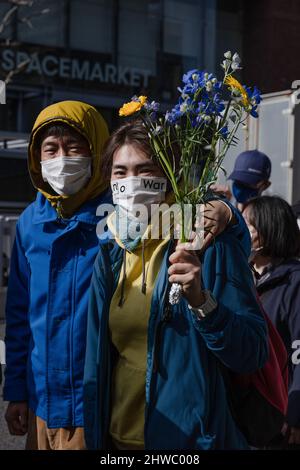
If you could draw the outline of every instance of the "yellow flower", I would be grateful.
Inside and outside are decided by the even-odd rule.
[[[119,116],[128,116],[133,114],[138,111],[140,111],[142,107],[143,107],[147,100],[147,96],[139,96],[137,100],[136,101],[134,100],[128,103],[126,103],[120,108],[119,112]]]
[[[140,96],[139,97],[139,101],[141,102],[142,106],[146,103],[147,99],[147,97],[142,95]]]
[[[225,79],[225,84],[227,84],[231,89],[235,89],[238,90],[242,98],[242,103],[245,108],[249,107],[251,105],[247,91],[245,89],[238,80],[231,76],[227,76]]]

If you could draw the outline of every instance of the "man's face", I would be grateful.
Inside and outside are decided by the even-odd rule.
[[[253,185],[245,184],[244,182],[233,180],[232,191],[237,201],[237,208],[242,212],[243,212],[246,202],[252,198],[256,197],[261,196],[264,191],[271,185],[271,182],[267,180],[263,180]]]
[[[87,141],[84,137],[79,134],[70,134],[65,135],[61,137],[49,136],[45,138],[42,142],[41,147],[41,161],[46,161],[58,157],[66,156],[71,157],[84,156],[91,157],[91,151],[89,145]]]
[[[112,180],[133,176],[148,177],[163,177],[164,175],[161,169],[146,155],[134,146],[130,144],[125,144],[116,151],[113,157],[113,162],[111,176]]]

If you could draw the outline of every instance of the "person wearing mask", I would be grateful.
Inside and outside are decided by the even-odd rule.
[[[250,150],[240,153],[236,159],[233,171],[228,178],[232,180],[232,194],[236,201],[238,209],[242,212],[244,207],[248,200],[254,197],[259,196],[271,185],[270,179],[271,171],[271,162],[268,156],[257,150]]]
[[[103,146],[109,134],[106,123],[96,109],[84,102],[66,101],[51,105],[42,111],[34,124],[29,143],[29,169],[33,183],[37,190],[37,198],[24,212],[19,219],[16,230],[16,237],[12,257],[6,307],[6,374],[4,392],[4,399],[9,402],[6,413],[6,419],[10,433],[16,435],[27,435],[27,449],[84,449],[82,384],[86,341],[86,326],[90,280],[99,242],[96,232],[96,227],[101,218],[96,213],[99,205],[112,203],[109,182],[104,179],[101,167]],[[231,216],[231,210],[219,201],[212,201],[206,211],[217,221],[214,230],[223,230]],[[205,240],[210,243],[213,233],[212,229]]]
[[[256,299],[254,284],[247,260],[250,245],[249,235],[242,216],[234,210],[235,218],[202,254],[189,249],[195,245],[176,243],[172,237],[172,232],[163,225],[160,238],[151,238],[153,220],[144,216],[140,229],[133,235],[132,226],[135,222],[137,203],[143,204],[149,213],[151,205],[165,202],[164,215],[174,199],[163,170],[153,156],[147,132],[140,121],[132,121],[125,124],[112,134],[106,145],[103,160],[107,176],[110,180],[116,209],[107,219],[111,237],[105,233],[95,262],[90,294],[84,386],[84,427],[88,449],[149,449],[247,449],[248,445],[244,436],[235,423],[227,400],[220,362],[233,371],[244,373],[252,372],[263,366],[268,356],[266,325]],[[183,294],[178,304],[170,305],[169,298],[170,283],[181,283]]]
[[[300,448],[300,366],[295,347],[299,349],[300,332],[300,234],[296,219],[291,208],[288,203],[279,197],[262,196],[253,199],[246,204],[243,214],[251,235],[252,245],[251,261],[255,274],[257,291],[265,311],[268,315],[280,334],[287,350],[289,359],[288,365],[289,375],[289,395],[288,410],[283,435],[278,437],[277,446],[289,448],[293,446]]]
[[[97,110],[88,104],[74,101],[65,101],[48,106],[38,116],[32,130],[29,144],[28,165],[33,184],[37,190],[36,200],[26,208],[18,220],[10,270],[6,309],[6,361],[4,399],[9,402],[6,413],[6,419],[9,431],[14,435],[27,435],[27,449],[84,449],[82,383],[83,379],[88,293],[94,259],[98,251],[98,239],[96,235],[96,225],[100,219],[96,214],[97,207],[102,203],[111,202],[111,193],[100,171],[103,145],[108,137],[107,125]]]

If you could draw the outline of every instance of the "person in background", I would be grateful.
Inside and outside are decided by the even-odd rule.
[[[257,150],[251,150],[240,153],[236,159],[233,171],[228,178],[232,180],[232,193],[236,201],[238,209],[242,212],[246,203],[250,199],[261,195],[271,184],[270,178],[271,174],[271,162],[268,156]]]
[[[288,203],[279,197],[263,196],[252,199],[246,204],[243,214],[251,235],[252,243],[251,263],[255,269],[256,285],[263,307],[280,334],[287,350],[289,358],[289,397],[288,410],[286,419],[287,425],[284,430],[285,438],[284,442],[289,446],[300,446],[300,364],[296,364],[292,359],[295,355],[295,341],[300,341],[300,234],[296,219],[291,208]],[[284,446],[283,442],[279,442],[279,446]]]
[[[228,185],[224,185],[216,184],[211,187],[215,193],[222,194],[229,200],[230,200],[234,197],[238,209],[242,212],[246,202],[253,197],[260,196],[271,184],[270,178],[271,172],[271,162],[268,156],[257,150],[251,150],[240,153],[236,159],[233,171],[227,178],[233,180],[231,190]]]

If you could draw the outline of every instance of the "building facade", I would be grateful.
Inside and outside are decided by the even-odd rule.
[[[32,197],[24,159],[26,152],[26,138],[39,111],[48,104],[67,99],[86,101],[96,107],[103,115],[112,130],[118,123],[117,108],[135,94],[147,94],[169,107],[175,100],[183,71],[197,67],[215,72],[225,48],[241,50],[242,38],[240,25],[241,13],[241,1],[195,0],[37,0],[30,6],[24,5],[14,9],[1,32],[0,67],[1,78],[12,75],[6,91],[7,104],[1,107],[0,120],[0,156],[0,170],[3,184],[0,188],[0,201],[20,200]],[[0,2],[0,18],[5,18],[13,5],[8,2]],[[18,174],[20,179],[19,194],[11,195],[12,180]]]

